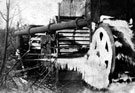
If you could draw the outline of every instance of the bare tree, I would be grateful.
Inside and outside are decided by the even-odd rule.
[[[5,38],[4,46],[3,55],[1,66],[0,72],[0,76],[3,76],[3,73],[5,69],[6,60],[7,48],[8,37],[9,31],[9,25],[10,17],[9,19],[10,11],[10,3],[11,5],[10,0],[6,0],[6,11],[7,9],[6,17],[4,17],[4,15],[1,11],[0,13],[1,17],[5,20],[6,24]]]

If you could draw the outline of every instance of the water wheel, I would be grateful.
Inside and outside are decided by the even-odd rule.
[[[86,82],[93,86],[97,88],[105,88],[109,85],[109,81],[111,80],[112,75],[114,71],[115,65],[115,47],[113,35],[111,32],[111,31],[108,25],[106,24],[101,24],[96,30],[92,36],[92,40],[89,51],[88,50],[88,55],[89,55],[87,63],[89,66],[91,71],[89,71],[89,76],[88,74]]]

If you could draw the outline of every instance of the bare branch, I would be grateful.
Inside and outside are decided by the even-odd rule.
[[[1,78],[3,78],[3,76],[2,75],[5,71],[5,67],[7,60],[6,62],[7,49],[8,40],[9,30],[9,21],[10,7],[10,0],[7,1],[7,0],[6,1],[6,7],[7,11],[6,22],[6,27],[5,38],[4,45],[3,56],[1,66],[0,72],[0,76],[2,76]],[[9,1],[9,2],[8,3],[8,1]]]
[[[9,29],[11,27],[13,20],[15,16],[16,8],[15,10],[12,17],[8,19],[12,21],[10,21]]]
[[[6,0],[6,5],[7,9],[10,9],[10,0]]]
[[[16,49],[14,45],[12,40],[15,40],[13,39],[12,39],[12,35],[10,33],[9,35],[10,41],[9,39],[10,43],[14,49],[15,50]]]
[[[6,21],[7,21],[2,12],[0,10],[0,14],[2,18]]]
[[[12,18],[17,16],[25,9],[27,9],[25,8],[21,10],[20,11],[20,12],[15,15],[14,13],[14,17],[13,15],[10,19],[12,19]]]

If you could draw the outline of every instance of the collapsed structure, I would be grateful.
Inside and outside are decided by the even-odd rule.
[[[42,63],[47,67],[46,63],[55,63],[57,68],[59,68],[79,71],[82,75],[82,79],[87,83],[97,88],[105,88],[108,86],[112,79],[118,72],[122,68],[118,69],[119,64],[125,64],[125,62],[130,63],[128,64],[134,65],[134,61],[133,57],[134,53],[133,33],[129,26],[128,20],[133,19],[133,23],[132,24],[134,28],[134,11],[129,12],[128,10],[133,8],[133,4],[134,4],[133,0],[129,1],[129,0],[120,1],[114,0],[63,0],[59,5],[59,12],[57,17],[56,15],[56,20],[52,23],[46,26],[42,26],[32,25],[29,26],[25,29],[15,32],[17,43],[17,49],[18,55],[22,61],[24,68],[30,67]],[[102,21],[101,18],[102,15],[112,16],[108,18],[105,17]],[[128,4],[131,4],[130,8]],[[128,48],[128,51],[124,50]],[[126,68],[121,70],[127,70]]]

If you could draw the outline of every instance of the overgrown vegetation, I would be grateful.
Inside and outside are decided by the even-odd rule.
[[[15,47],[16,41],[15,40],[15,36],[13,34],[15,30],[14,28],[11,28],[9,34],[7,48],[7,59],[11,58],[12,55],[12,58],[15,54],[15,50],[16,52]],[[5,39],[4,41],[5,35],[5,29],[0,29],[0,60],[2,60],[3,51],[4,47],[4,43]]]
[[[16,49],[15,48],[15,42],[16,44],[15,40],[15,36],[14,38],[13,34],[15,30],[14,28],[10,28],[9,33],[8,41],[7,45],[6,60],[5,71],[2,73],[5,73],[12,67],[15,62],[15,53]],[[3,50],[4,50],[5,34],[5,29],[0,29],[0,69],[2,64],[2,59],[4,54]],[[3,80],[1,80],[0,84],[2,84]]]
[[[33,76],[28,77],[26,76],[25,78],[25,73],[28,73],[25,71],[24,73],[22,69],[21,70],[17,70],[17,65],[14,65],[18,62],[19,63],[15,55],[16,49],[16,39],[15,41],[16,37],[13,34],[16,29],[14,28],[10,28],[9,30],[9,34],[7,47],[7,51],[5,70],[3,75],[4,75],[3,79],[0,80],[0,90],[6,89],[7,91],[8,89],[7,93],[9,93],[14,90],[15,93],[18,93],[18,91],[22,93],[22,92],[29,93],[30,91],[41,91],[38,89],[41,89],[45,91],[49,91],[53,90],[48,88],[50,87],[51,88],[55,88],[55,84],[50,84],[52,80],[50,80],[51,78],[50,79],[51,75],[49,70],[48,73],[47,70],[45,69],[41,69],[43,70],[38,73],[34,74],[35,75],[34,77],[36,78],[32,78]],[[1,65],[3,55],[4,44],[5,34],[5,29],[0,29],[0,63]],[[20,73],[17,73],[17,71],[20,71]],[[45,73],[47,73],[49,74],[45,75]],[[35,90],[35,88],[39,88],[37,89]],[[52,92],[47,92],[50,93]],[[35,72],[37,72],[36,70]],[[55,75],[54,73],[53,75]],[[54,78],[53,80],[55,80]],[[1,69],[1,66],[0,67]]]

